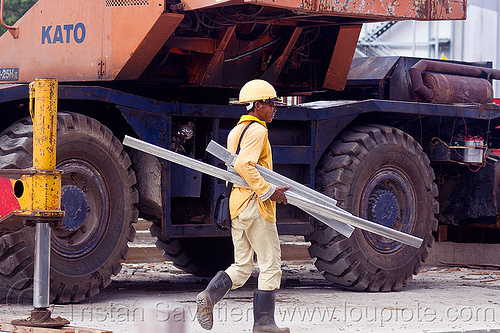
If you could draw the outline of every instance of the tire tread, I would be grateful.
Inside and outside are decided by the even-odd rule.
[[[79,132],[87,134],[109,150],[126,174],[125,186],[129,187],[128,191],[131,203],[127,216],[131,217],[126,223],[127,230],[126,241],[133,241],[136,234],[132,224],[138,221],[138,211],[135,206],[139,200],[139,195],[135,187],[136,179],[135,174],[131,168],[131,162],[119,141],[107,127],[96,120],[81,114],[66,112],[58,112],[58,135],[68,135]],[[51,301],[58,303],[78,302],[95,295],[102,289],[108,286],[111,281],[111,275],[119,274],[121,265],[120,260],[127,257],[129,249],[125,241],[115,258],[110,258],[96,271],[76,279],[67,276],[63,281],[52,281],[51,286]],[[5,235],[0,238],[0,281],[5,284],[19,287],[16,282],[22,280],[31,281],[24,284],[22,288],[30,287],[33,271],[32,253],[28,253],[28,248],[22,239],[32,237],[32,233],[25,230]],[[32,160],[31,150],[32,144],[32,121],[27,117],[16,122],[0,134],[0,168],[31,168]]]
[[[328,150],[318,164],[316,172],[316,185],[318,190],[338,200],[338,207],[346,208],[354,173],[361,160],[373,149],[379,145],[396,145],[404,147],[411,154],[422,160],[425,170],[423,177],[427,182],[427,194],[431,213],[436,214],[440,208],[437,201],[438,189],[433,181],[435,177],[428,158],[419,144],[409,135],[398,129],[383,125],[359,125],[341,133],[337,139],[333,141]],[[410,265],[408,270],[396,276],[388,276],[381,268],[375,272],[369,272],[359,261],[360,253],[353,248],[353,242],[331,229],[326,227],[320,223],[312,233],[305,238],[312,243],[309,249],[310,256],[316,259],[317,270],[323,271],[326,279],[342,288],[359,291],[394,291],[399,290],[419,271],[421,264],[428,256],[428,249],[432,246],[434,239],[431,233],[437,229],[437,220],[433,214],[429,222],[429,229],[424,239],[424,244]]]

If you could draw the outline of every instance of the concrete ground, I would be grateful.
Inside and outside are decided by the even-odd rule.
[[[279,325],[289,327],[292,333],[361,332],[481,332],[500,332],[500,271],[442,267],[428,267],[415,277],[413,281],[400,292],[382,293],[364,293],[339,290],[329,285],[310,261],[283,262],[283,283],[277,299],[276,318]],[[107,289],[86,302],[52,307],[54,316],[61,316],[70,320],[72,325],[110,330],[121,333],[150,332],[185,333],[206,332],[197,324],[195,297],[206,285],[208,281],[182,272],[168,262],[144,264],[125,264],[121,272]],[[244,288],[230,292],[215,308],[215,323],[212,332],[222,333],[251,332],[252,324],[252,297],[256,284],[257,269]],[[0,317],[11,319],[27,317],[32,307],[30,302],[19,298],[14,298],[5,287],[0,293],[3,304],[0,309]]]
[[[308,244],[300,237],[282,236],[283,279],[282,286],[277,298],[276,319],[279,325],[289,327],[292,333],[369,332],[500,332],[500,244],[472,244],[436,243],[431,252],[427,264],[402,291],[386,293],[363,293],[340,290],[329,284],[317,270],[307,252]],[[70,320],[72,325],[109,330],[118,333],[191,333],[206,332],[197,323],[195,297],[207,285],[208,281],[185,273],[164,260],[148,233],[149,222],[142,220],[138,225],[138,234],[120,274],[114,278],[110,286],[95,297],[79,304],[72,304],[53,307],[53,317],[61,316]],[[257,268],[251,278],[243,288],[231,292],[215,307],[215,323],[212,332],[219,333],[251,332],[253,323],[252,306],[253,291],[257,285]],[[26,318],[32,308],[30,289],[21,295],[14,294],[6,287],[0,286],[0,316],[4,322],[16,318]],[[492,264],[481,269],[460,268],[441,265],[445,263]]]

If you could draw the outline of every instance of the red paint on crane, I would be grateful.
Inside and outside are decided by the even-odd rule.
[[[17,209],[20,209],[20,205],[14,193],[14,192],[11,180],[7,178],[0,178],[0,217],[3,217],[9,213]]]

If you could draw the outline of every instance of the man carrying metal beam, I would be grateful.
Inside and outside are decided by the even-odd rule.
[[[254,252],[256,253],[259,270],[258,288],[254,293],[253,307],[254,319],[253,332],[288,333],[290,329],[277,327],[274,320],[275,300],[275,291],[280,288],[281,278],[281,252],[276,223],[276,203],[288,204],[285,193],[289,186],[273,186],[264,179],[255,166],[257,164],[272,170],[272,157],[266,124],[273,120],[276,110],[273,103],[277,98],[275,89],[266,81],[257,79],[250,81],[242,87],[239,97],[239,103],[246,104],[248,114],[241,117],[237,125],[229,134],[227,142],[229,151],[235,152],[241,148],[233,167],[250,187],[234,185],[230,196],[231,230],[235,253],[235,262],[225,271],[218,272],[208,285],[206,289],[197,296],[197,315],[200,325],[209,331],[213,325],[213,306],[222,299],[230,289],[235,289],[244,285],[252,273]]]
[[[233,218],[237,215],[241,218],[251,200],[264,203],[273,201],[286,202],[299,208],[346,237],[350,237],[356,227],[416,248],[422,247],[423,240],[417,237],[353,215],[346,211],[336,206],[336,200],[281,175],[257,163],[265,157],[272,161],[270,149],[265,153],[257,156],[255,161],[247,161],[241,165],[244,159],[240,159],[238,154],[234,154],[236,138],[228,138],[232,152],[214,142],[210,142],[206,150],[223,161],[230,169],[225,170],[140,140],[125,136],[123,144],[166,160],[229,182],[237,186],[233,192],[239,187],[248,189],[247,196],[242,196],[243,200],[239,202],[231,197],[233,214]],[[198,318],[204,328],[211,329],[213,325],[213,308],[216,303],[221,300],[231,288],[235,289],[236,285],[230,269],[225,272],[219,272],[209,285],[205,291],[198,296]],[[256,324],[254,328],[254,332],[289,332],[288,328],[283,331],[276,327],[274,320],[274,291],[262,289],[256,293],[254,306],[256,321],[261,317],[273,324],[265,326]],[[264,137],[262,142],[267,142],[267,129],[262,127],[267,123],[256,116],[264,117],[271,122],[275,111],[270,103],[271,108],[252,111],[252,107],[263,104],[257,100],[250,108],[251,114],[242,117],[241,124],[246,123],[245,128],[250,124],[256,129],[263,128]],[[248,166],[247,162],[259,172],[254,180],[261,186],[249,185],[253,179],[248,180],[244,179],[242,174],[242,167]],[[267,309],[259,310],[260,304],[272,304],[266,314]],[[259,295],[269,296],[269,302],[259,301]],[[276,194],[283,194],[285,198],[271,197]],[[236,137],[240,137],[243,131],[240,127]],[[235,237],[235,223],[233,223],[233,240]],[[239,207],[243,209],[242,213],[237,211]],[[270,200],[262,200],[271,195]],[[240,284],[247,282],[245,277]],[[253,124],[254,120],[262,125]],[[259,261],[261,272],[263,267]],[[243,203],[248,199],[247,206]],[[248,138],[246,133],[242,138]],[[265,225],[272,224],[266,221]],[[257,211],[261,213],[258,206]],[[284,192],[291,185],[290,189]],[[275,189],[273,194],[273,184]]]

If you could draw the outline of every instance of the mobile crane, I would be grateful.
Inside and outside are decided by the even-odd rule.
[[[232,244],[228,233],[216,229],[212,222],[214,204],[225,183],[123,146],[120,142],[126,134],[216,166],[219,162],[204,151],[211,138],[222,144],[245,108],[229,103],[244,83],[256,77],[272,82],[282,96],[300,96],[306,102],[294,107],[281,107],[269,133],[277,172],[337,199],[340,207],[361,217],[425,239],[419,250],[357,229],[348,239],[292,206],[283,206],[278,211],[279,234],[303,235],[312,243],[309,252],[329,282],[354,291],[398,291],[417,272],[433,243],[438,221],[458,225],[479,217],[496,224],[498,180],[491,148],[498,147],[499,107],[493,103],[492,79],[499,76],[489,63],[460,63],[397,57],[352,59],[363,22],[414,20],[464,20],[467,0],[383,0],[367,1],[295,0],[223,1],[201,0],[40,0],[0,38],[0,168],[26,168],[31,166],[32,127],[28,112],[28,83],[38,77],[53,77],[59,81],[57,169],[63,171],[61,197],[64,220],[52,229],[51,299],[58,303],[77,302],[96,294],[110,283],[112,274],[117,274],[135,233],[133,225],[140,215],[154,222],[150,232],[167,259],[187,272],[207,276],[232,263]],[[28,228],[3,234],[0,239],[0,281],[19,289],[30,287],[33,271],[33,230]],[[0,209],[0,218],[13,209],[3,200]]]

